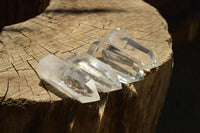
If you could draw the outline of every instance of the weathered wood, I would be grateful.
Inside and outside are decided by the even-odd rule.
[[[171,44],[171,38],[167,30],[167,25],[164,19],[160,15],[157,10],[140,0],[126,0],[122,1],[112,0],[92,0],[88,1],[80,0],[53,0],[48,8],[41,15],[22,23],[6,27],[0,35],[0,105],[0,128],[1,132],[56,132],[109,133],[149,133],[154,132],[157,122],[165,97],[170,80],[173,64]],[[53,53],[57,56],[63,59],[79,51],[86,51],[91,43],[102,38],[105,34],[119,27],[120,27],[133,36],[135,40],[146,45],[150,48],[155,50],[158,55],[159,63],[159,67],[146,73],[145,79],[139,82],[134,83],[136,91],[132,88],[133,84],[124,85],[122,90],[106,94],[101,93],[101,101],[89,104],[81,104],[71,99],[63,100],[47,90],[51,87],[41,82],[35,71],[39,60],[48,54]]]

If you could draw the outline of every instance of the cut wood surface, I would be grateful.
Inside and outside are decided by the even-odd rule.
[[[0,35],[0,127],[0,131],[8,133],[11,132],[50,132],[101,133],[150,133],[154,132],[170,81],[173,65],[172,49],[171,48],[172,44],[166,21],[161,16],[156,9],[147,4],[141,0],[126,0],[122,1],[114,0],[56,0],[52,0],[48,8],[40,15],[25,22],[5,27]],[[79,51],[86,51],[92,42],[102,39],[110,31],[119,27],[128,33],[138,42],[145,45],[149,48],[155,50],[158,56],[159,67],[152,70],[146,73],[145,79],[137,83],[124,85],[122,90],[106,94],[101,93],[101,101],[88,104],[82,104],[72,99],[62,99],[49,91],[51,86],[41,82],[35,70],[40,59],[49,54],[54,54],[63,59],[68,57]],[[136,91],[132,88],[134,84]]]

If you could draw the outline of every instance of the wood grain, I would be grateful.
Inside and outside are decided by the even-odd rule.
[[[1,132],[75,132],[92,133],[96,132],[109,133],[113,132],[126,133],[149,133],[154,132],[157,122],[166,94],[169,84],[173,67],[172,46],[171,38],[168,32],[167,24],[155,8],[152,7],[141,0],[126,0],[122,1],[112,0],[90,0],[86,1],[80,0],[52,0],[49,7],[40,15],[25,22],[5,27],[0,35],[0,112],[1,116],[0,121]],[[40,81],[35,71],[39,60],[43,57],[52,53],[63,59],[79,51],[86,51],[92,42],[102,39],[108,32],[119,27],[133,36],[133,39],[145,45],[149,48],[155,50],[158,56],[159,67],[146,73],[145,80],[135,83],[136,92],[133,88],[133,84],[124,85],[122,90],[106,94],[101,93],[101,101],[89,104],[81,104],[71,99],[62,99],[49,91],[50,86]]]

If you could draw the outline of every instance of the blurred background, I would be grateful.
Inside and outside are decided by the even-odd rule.
[[[200,133],[200,0],[144,0],[148,3],[154,6],[161,14],[166,20],[169,27],[169,31],[172,36],[173,43],[174,59],[174,68],[172,77],[170,85],[164,106],[162,110],[160,118],[158,124],[156,133]]]

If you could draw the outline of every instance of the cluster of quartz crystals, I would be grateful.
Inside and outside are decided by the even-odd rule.
[[[144,77],[144,73],[134,61],[134,60],[135,59],[128,55],[120,49],[119,48],[112,45],[107,42],[102,40],[103,41],[98,41],[93,43],[87,52],[97,58],[103,62],[110,65],[116,72],[118,76],[118,78],[121,83],[125,83],[125,84],[138,81],[143,79]]]
[[[106,36],[104,40],[113,46],[118,49],[123,53],[126,54],[127,57],[132,59],[132,61],[138,65],[141,69],[149,69],[154,68],[158,66],[158,61],[157,56],[155,52],[146,48],[133,40],[131,38],[128,34],[124,32],[119,28],[111,32]]]
[[[81,103],[85,103],[92,102],[100,100],[94,80],[87,75],[88,74],[82,71],[70,62],[65,61],[51,54],[41,59],[36,70],[40,78],[44,80],[50,84],[55,87],[56,91],[58,91],[72,98],[74,98],[81,102]]]
[[[157,56],[155,52],[144,47],[131,39],[130,39],[129,35],[128,35],[120,29],[119,28],[109,33],[104,39],[93,43],[90,47],[88,51],[88,53],[102,61],[108,64],[116,71],[118,75],[118,79],[119,79],[121,83],[126,83],[124,84],[135,82],[144,79],[144,69],[150,69],[158,66]]]
[[[96,101],[101,100],[99,96],[98,91],[103,92],[109,92],[118,90],[122,88],[121,83],[126,83],[124,84],[135,82],[144,79],[144,70],[153,68],[158,66],[158,63],[156,53],[139,44],[134,41],[125,33],[120,29],[116,29],[108,34],[104,39],[93,43],[87,52],[80,52],[64,60],[61,59],[53,55],[49,55],[40,60],[37,68],[37,72],[40,78],[44,80],[50,84],[55,87],[55,89],[63,94],[75,99],[83,103],[87,103]]]
[[[99,60],[84,52],[80,52],[66,59],[66,61],[72,62],[75,65],[80,69],[86,73],[89,74],[87,75],[93,79],[94,79],[95,83],[96,86],[99,91],[105,92],[109,92],[121,89],[121,84],[118,79],[117,76],[116,72],[108,65]]]

